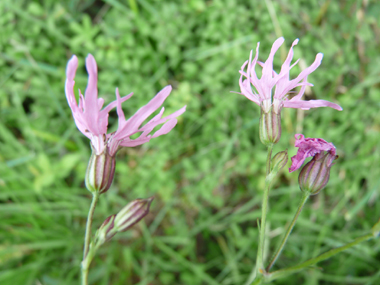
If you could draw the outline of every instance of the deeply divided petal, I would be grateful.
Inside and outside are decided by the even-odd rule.
[[[78,60],[77,58],[74,54],[71,59],[68,62],[66,70],[66,71],[65,92],[68,103],[73,112],[74,111],[79,107],[77,107],[77,103],[75,98],[74,89],[75,82],[74,80],[76,73],[76,72],[78,65]]]
[[[295,134],[296,141],[295,142],[295,146],[299,148],[296,155],[291,158],[292,164],[290,168],[289,167],[289,172],[292,172],[296,170],[301,167],[307,157],[311,157],[325,151],[328,152],[333,156],[335,156],[336,152],[335,146],[333,144],[326,141],[320,138],[306,138],[301,134]]]
[[[301,109],[308,110],[311,108],[328,107],[341,111],[343,110],[342,107],[335,103],[330,102],[325,100],[312,100],[306,101],[302,100],[298,100],[294,101],[291,100],[287,101],[283,101],[284,107],[291,108],[297,108]]]
[[[84,109],[84,113],[88,126],[90,132],[95,135],[101,135],[107,133],[108,117],[104,122],[105,116],[102,118],[102,122],[99,122],[98,96],[97,83],[97,65],[95,60],[93,56],[89,54],[86,59],[86,68],[89,76],[88,79],[88,83],[85,92]]]
[[[136,133],[141,124],[158,108],[162,105],[165,100],[169,95],[172,89],[170,85],[162,89],[149,103],[142,107],[129,119],[121,126],[120,125],[115,135],[115,139],[121,140],[125,138],[130,136],[131,134]]]

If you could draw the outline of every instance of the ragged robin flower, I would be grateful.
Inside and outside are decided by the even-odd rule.
[[[268,58],[264,63],[258,61],[260,43],[257,42],[256,53],[252,61],[253,50],[250,54],[249,60],[244,63],[240,71],[241,76],[239,82],[241,94],[261,107],[260,128],[260,137],[263,143],[267,145],[277,143],[281,135],[281,111],[283,107],[288,108],[298,108],[306,110],[311,108],[326,107],[330,107],[339,110],[343,110],[340,106],[334,103],[323,100],[301,100],[307,86],[313,86],[307,80],[308,75],[315,71],[321,63],[323,56],[322,52],[317,54],[314,62],[304,70],[295,78],[291,80],[289,78],[291,69],[297,64],[299,60],[291,65],[293,54],[293,47],[299,42],[298,38],[294,41],[284,62],[279,73],[273,70],[273,65],[274,55],[283,43],[285,38],[281,37],[276,40],[273,45]],[[298,86],[301,87],[298,94],[289,99],[289,94]],[[262,74],[260,80],[256,73],[256,64],[262,68]]]
[[[67,100],[72,112],[77,128],[86,136],[90,139],[93,152],[87,171],[86,178],[86,185],[91,192],[96,192],[103,193],[108,190],[112,182],[115,165],[115,155],[120,148],[125,147],[133,147],[146,143],[151,139],[168,133],[177,123],[177,117],[186,111],[186,106],[163,118],[164,108],[155,116],[144,125],[142,127],[143,122],[155,111],[161,106],[170,93],[172,89],[170,85],[165,87],[147,104],[139,109],[133,116],[126,120],[121,105],[125,101],[131,97],[133,93],[120,98],[118,88],[116,88],[116,99],[103,109],[104,99],[98,97],[98,91],[97,86],[98,76],[97,65],[93,56],[89,54],[86,59],[86,67],[89,75],[87,87],[83,96],[79,89],[79,103],[77,104],[74,92],[74,79],[78,65],[78,58],[74,55],[67,64],[65,90]],[[118,118],[118,127],[116,131],[112,133],[107,133],[109,111],[116,107]],[[131,136],[137,133],[142,133],[139,137],[131,140]],[[160,129],[150,134],[156,126],[163,124]]]

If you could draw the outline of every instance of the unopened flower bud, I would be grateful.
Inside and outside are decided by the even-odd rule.
[[[279,111],[277,113],[275,109],[272,105],[267,113],[262,106],[261,110],[259,131],[260,135],[260,139],[263,144],[267,146],[274,144],[275,144],[280,140],[281,134],[281,110],[277,110]]]
[[[87,189],[91,192],[96,192],[100,194],[106,192],[110,187],[112,183],[114,175],[116,162],[114,156],[109,155],[107,147],[101,154],[97,154],[93,151],[90,158],[86,173],[85,181]]]
[[[114,220],[114,227],[117,232],[127,231],[131,227],[138,222],[147,215],[149,211],[150,205],[154,197],[151,197],[147,199],[137,199],[131,202],[124,207],[116,216]]]
[[[113,231],[114,225],[114,220],[116,216],[117,215],[111,215],[105,220],[98,230],[95,236],[95,238],[97,241],[97,243],[102,244],[113,237],[116,233],[117,232]]]
[[[311,195],[318,194],[320,190],[321,190],[325,187],[329,180],[331,166],[332,166],[333,162],[338,156],[329,152],[321,152],[314,156],[313,159],[304,166],[301,171],[298,178],[301,191],[307,192]]]
[[[283,169],[286,165],[288,161],[288,151],[286,150],[278,153],[272,158],[271,165],[271,172],[275,172],[276,173]]]

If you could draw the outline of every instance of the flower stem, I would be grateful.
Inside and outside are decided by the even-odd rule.
[[[97,244],[91,243],[89,249],[89,250],[85,258],[82,262],[82,285],[87,285],[88,283],[88,278],[89,268],[92,261],[98,249],[102,243],[95,243]]]
[[[308,199],[310,195],[309,193],[303,191],[303,195],[300,202],[297,210],[292,221],[288,227],[288,228],[283,238],[279,247],[276,252],[273,256],[266,269],[267,273],[269,271],[274,264],[281,253],[286,243],[288,238],[294,227],[299,215],[300,214],[302,210],[304,205]]]
[[[262,205],[262,210],[260,228],[260,232],[259,243],[257,252],[256,265],[256,269],[259,273],[259,270],[264,268],[263,263],[263,255],[265,239],[266,223],[266,218],[268,207],[269,193],[271,181],[270,182],[267,178],[265,182],[265,187],[263,196]],[[268,146],[268,152],[266,166],[266,175],[268,179],[270,172],[271,155],[272,155],[273,144]]]
[[[270,172],[271,160],[272,156],[273,144],[272,144],[268,146],[267,153],[266,170],[266,176],[268,176]]]
[[[82,285],[87,285],[88,283],[88,278],[89,268],[83,269],[82,267]]]
[[[328,251],[314,258],[312,258],[306,261],[295,266],[290,267],[272,272],[273,273],[267,273],[265,280],[268,281],[272,281],[276,279],[284,277],[290,274],[294,273],[319,262],[327,259],[337,254],[358,244],[364,241],[367,241],[375,237],[372,233],[358,237],[353,241],[347,244],[337,248]]]
[[[88,266],[84,267],[83,263],[86,259],[89,249],[90,242],[91,236],[91,229],[93,217],[96,205],[99,197],[99,193],[95,192],[93,192],[93,196],[87,219],[85,236],[84,243],[83,259],[82,264],[82,285],[87,285],[88,283],[88,270],[89,270]]]

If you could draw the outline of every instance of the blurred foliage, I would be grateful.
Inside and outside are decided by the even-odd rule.
[[[173,131],[140,147],[124,149],[118,153],[115,181],[108,193],[102,196],[95,214],[94,228],[132,199],[154,195],[152,213],[130,231],[119,235],[102,248],[91,269],[90,278],[92,284],[243,284],[254,267],[258,236],[256,220],[260,215],[266,153],[258,138],[259,108],[244,97],[230,92],[238,90],[239,69],[260,40],[260,59],[264,61],[276,37],[285,36],[286,43],[275,58],[275,68],[279,68],[292,41],[301,38],[295,49],[295,58],[301,58],[299,65],[292,70],[294,75],[311,63],[318,52],[324,52],[323,64],[308,78],[315,86],[307,91],[306,99],[316,98],[339,102],[344,112],[326,108],[304,111],[283,109],[283,136],[275,151],[289,148],[289,156],[295,155],[294,134],[300,132],[309,137],[321,137],[334,143],[340,157],[333,169],[328,187],[308,202],[275,268],[292,265],[349,241],[370,230],[379,218],[380,155],[379,144],[380,120],[380,3],[376,1],[296,1],[190,0],[186,1],[122,0],[79,0],[61,1],[5,0],[0,2],[0,214],[0,284],[78,284],[85,221],[90,201],[90,194],[84,187],[83,179],[90,152],[89,142],[75,127],[64,93],[65,66],[72,54],[78,55],[80,67],[76,77],[76,88],[84,89],[88,80],[83,61],[88,53],[95,55],[99,68],[99,94],[108,102],[114,99],[115,86],[122,94],[135,93],[124,105],[125,116],[131,115],[168,83],[175,88],[165,103],[167,114],[187,104],[187,110]],[[380,279],[380,241],[375,240],[361,245],[318,265],[323,269],[313,268],[274,282],[274,284],[377,284]],[[271,194],[269,220],[271,242],[267,241],[269,253],[273,251],[296,208],[301,195],[297,185],[297,174],[283,171]],[[110,117],[111,130],[115,130],[117,117],[114,111]]]

